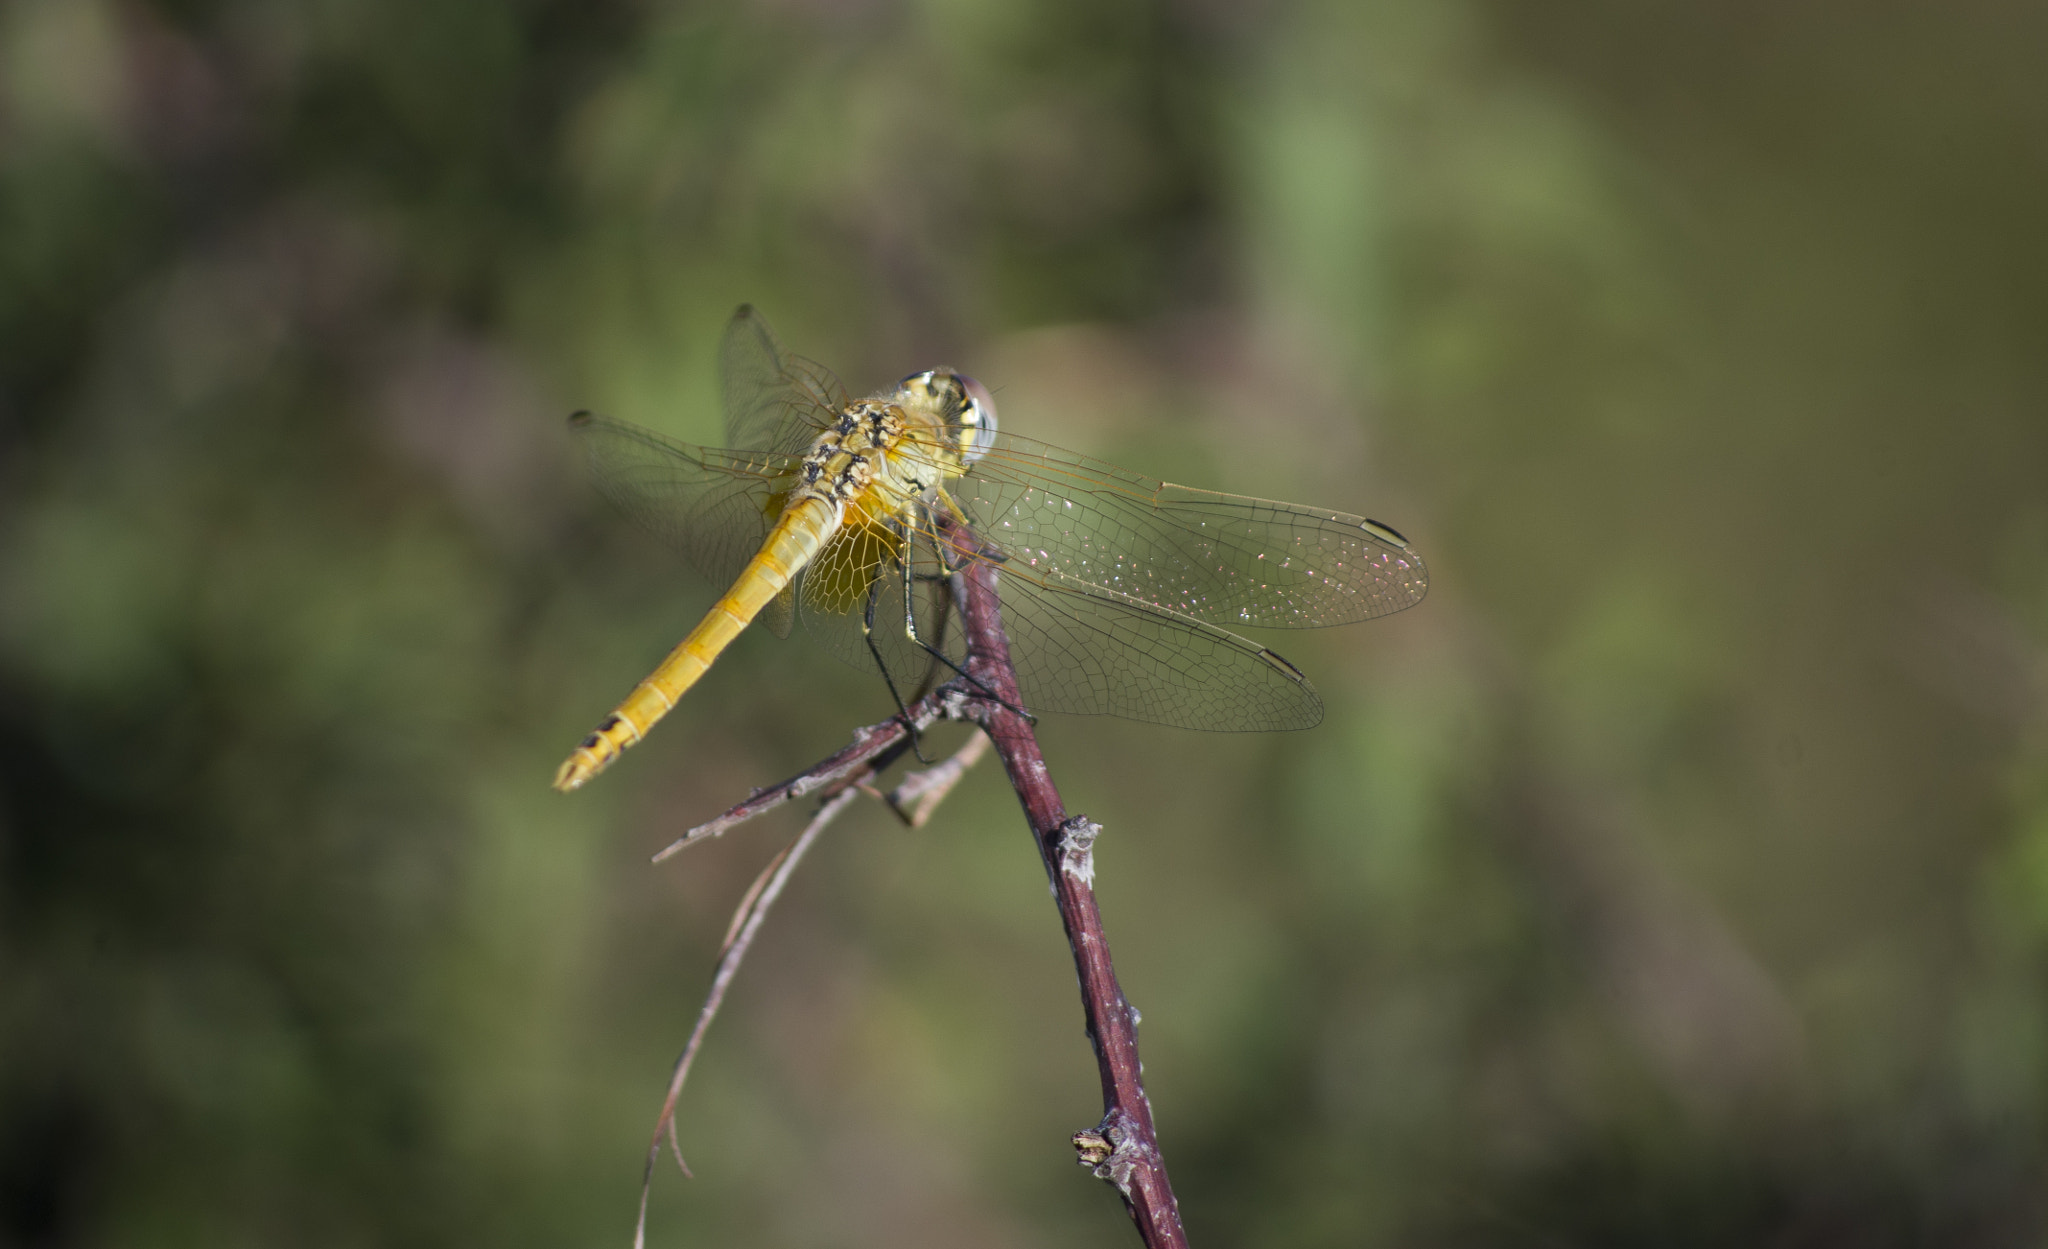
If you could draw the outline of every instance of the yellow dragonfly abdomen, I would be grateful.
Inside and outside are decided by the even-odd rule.
[[[571,792],[604,770],[672,708],[734,640],[815,556],[839,525],[839,508],[824,497],[800,496],[792,500],[761,547],[733,585],[677,647],[585,738],[559,768],[552,785],[560,792]]]

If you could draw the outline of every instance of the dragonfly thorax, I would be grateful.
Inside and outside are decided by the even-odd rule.
[[[898,514],[937,483],[933,434],[898,405],[878,399],[866,399],[847,404],[835,423],[819,434],[803,457],[798,483],[788,499],[791,506],[804,499],[823,499],[842,515],[850,508],[870,516]]]

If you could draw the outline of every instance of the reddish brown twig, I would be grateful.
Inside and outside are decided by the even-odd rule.
[[[979,549],[970,530],[947,525],[942,532],[964,559],[953,584],[968,644],[966,673],[913,703],[907,717],[920,731],[942,718],[979,724],[998,753],[1026,815],[1049,877],[1077,968],[1088,1034],[1096,1051],[1106,1112],[1099,1123],[1072,1136],[1081,1163],[1120,1192],[1147,1249],[1187,1249],[1187,1241],[1156,1137],[1136,1047],[1137,1012],[1125,999],[1117,982],[1093,889],[1092,845],[1102,829],[1082,816],[1069,817],[1036,743],[1032,721],[1022,711],[1018,686],[1001,620],[995,563],[971,557]],[[664,1136],[675,1146],[674,1112],[688,1069],[749,944],[802,854],[855,793],[911,746],[903,717],[858,730],[854,743],[795,778],[756,793],[717,818],[691,830],[656,856],[658,861],[799,796],[825,791],[829,798],[802,836],[764,872],[738,911],[711,990],[686,1049],[678,1061],[647,1160],[649,1179]],[[907,822],[918,823],[980,753],[974,742],[957,755],[886,796]],[[639,1249],[643,1243],[647,1193],[643,1187]]]
[[[1187,1241],[1156,1137],[1142,1078],[1136,1039],[1137,1012],[1125,999],[1116,978],[1093,889],[1092,845],[1101,828],[1080,816],[1069,818],[1036,742],[1031,720],[1017,710],[1022,704],[1001,621],[995,564],[970,558],[953,582],[968,642],[967,672],[998,700],[973,698],[967,711],[987,732],[1019,797],[1051,882],[1079,975],[1087,1029],[1097,1055],[1106,1110],[1100,1124],[1073,1137],[1081,1162],[1118,1189],[1148,1249],[1186,1249]],[[978,549],[971,531],[951,525],[945,535],[964,554]]]

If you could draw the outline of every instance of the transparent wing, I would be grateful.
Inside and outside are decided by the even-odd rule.
[[[1350,514],[1173,485],[1028,439],[999,434],[992,448],[946,488],[976,532],[1006,555],[1006,575],[1028,569],[1069,594],[1091,588],[1116,600],[1141,603],[1178,617],[1231,626],[1298,628],[1338,625],[1388,614],[1418,604],[1427,592],[1427,568],[1399,534],[1384,525]]]
[[[1054,568],[1025,566],[984,543],[985,561],[995,563],[1003,621],[1027,709],[1111,716],[1214,732],[1309,728],[1323,717],[1320,699],[1299,671],[1268,649],[1216,627],[1074,579]],[[937,549],[959,550],[936,536],[928,513],[900,531],[877,525],[866,538],[846,530],[807,572],[802,601],[807,629],[847,662],[872,671],[877,660],[860,628],[873,602],[871,638],[906,701],[937,662],[907,637],[906,613],[917,623],[919,637],[957,663],[964,663],[964,637],[950,613],[951,598]]]
[[[723,341],[721,359],[729,445],[738,448],[756,448],[784,455],[801,455],[821,429],[832,423],[850,400],[836,377],[824,366],[785,351],[764,318],[750,305],[742,305],[730,320]]]
[[[1007,437],[945,488],[996,568],[1004,620],[1025,703],[1033,710],[1102,714],[1213,732],[1306,728],[1322,719],[1321,699],[1299,671],[1271,650],[1220,627],[1224,623],[1305,627],[1364,619],[1412,605],[1426,592],[1426,569],[1398,533],[1361,517],[1174,486],[1028,440]],[[900,692],[931,663],[905,636],[905,611],[920,624],[920,634],[958,662],[962,651],[957,628],[948,631],[931,519],[923,514],[907,528],[854,518],[807,573],[801,597],[807,628],[846,661],[871,670],[876,662],[860,627],[873,601],[873,641]],[[910,607],[904,608],[903,542],[910,542]]]
[[[1274,652],[1219,628],[1133,600],[1106,595],[1094,587],[1055,576],[1033,576],[1002,565],[997,575],[1002,616],[1026,709],[1109,715],[1184,728],[1214,731],[1266,731],[1308,728],[1322,720],[1322,702],[1304,676]]]
[[[597,487],[612,503],[678,551],[689,565],[723,589],[731,584],[761,546],[789,493],[800,461],[794,456],[767,452],[708,449],[676,441],[622,422],[580,411],[569,420],[584,449]],[[779,636],[787,636],[790,626],[789,602],[785,600],[762,614],[762,622]]]

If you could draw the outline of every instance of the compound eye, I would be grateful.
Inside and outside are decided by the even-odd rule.
[[[966,402],[958,419],[960,430],[960,452],[964,461],[971,462],[979,459],[993,447],[997,432],[997,416],[995,404],[989,390],[976,380],[964,374],[955,374],[965,393]]]

